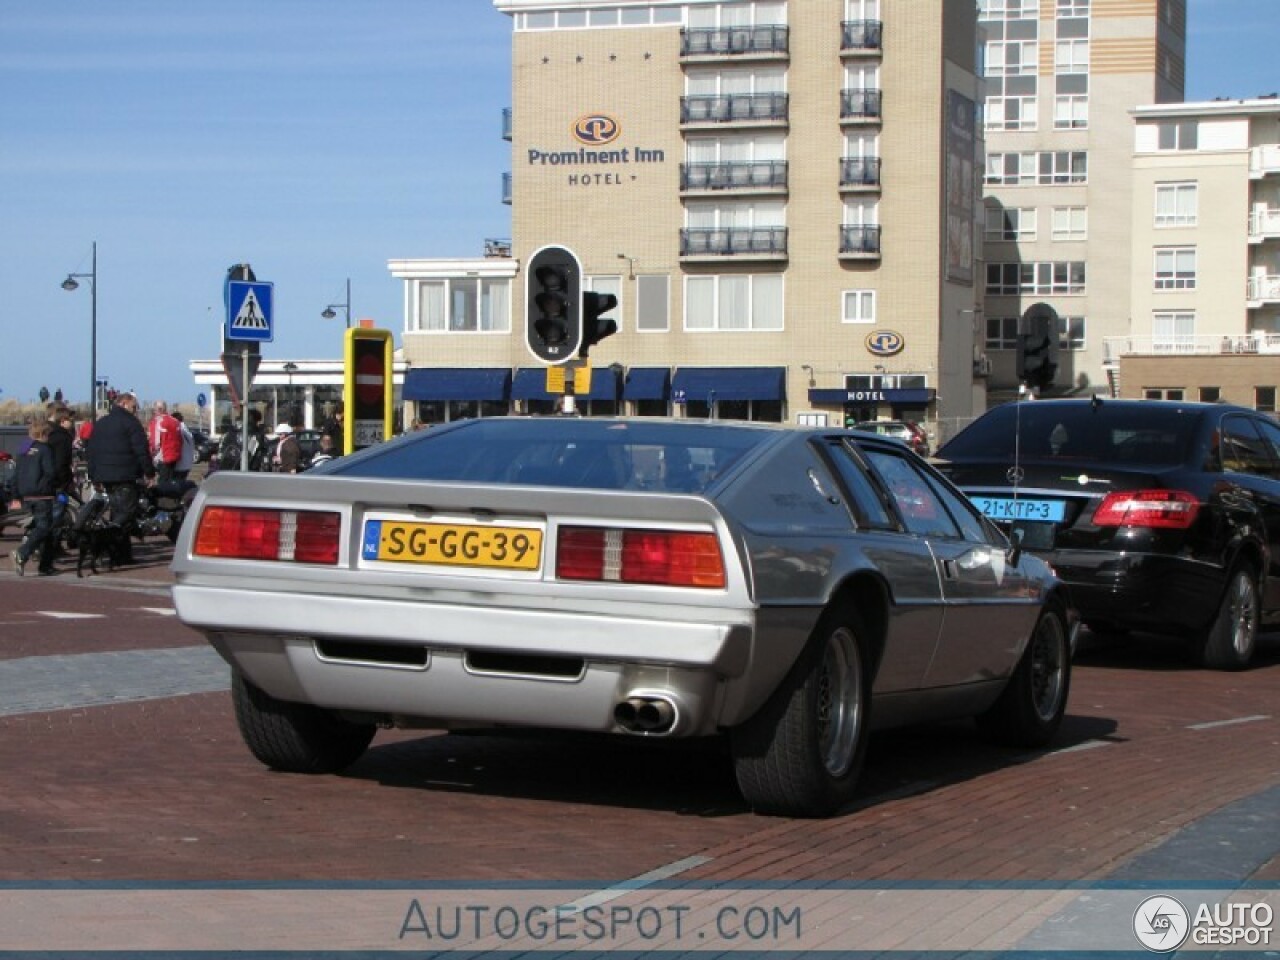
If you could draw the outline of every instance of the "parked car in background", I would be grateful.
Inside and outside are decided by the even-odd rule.
[[[855,424],[853,429],[895,438],[907,444],[914,452],[923,457],[930,456],[930,446],[926,432],[917,422],[906,420],[877,420],[875,421],[862,421]]]
[[[972,715],[996,739],[1026,746],[1044,745],[1057,731],[1069,693],[1072,614],[1062,586],[1042,560],[1019,551],[935,470],[896,441],[840,430],[799,430],[781,425],[673,420],[547,417],[464,420],[409,434],[295,476],[220,472],[203,483],[173,557],[175,609],[229,661],[239,731],[254,756],[273,768],[300,773],[341,770],[362,755],[379,725],[433,728],[533,727],[650,738],[728,736],[743,796],[759,811],[803,816],[830,815],[853,796],[871,728]]]
[[[940,449],[934,463],[971,497],[980,510],[1020,540],[1022,546],[1046,558],[1066,583],[1085,623],[1098,632],[1141,630],[1190,638],[1203,664],[1220,669],[1242,669],[1253,659],[1259,623],[1280,621],[1280,422],[1253,410],[1222,404],[1097,399],[1034,400],[990,409]]]

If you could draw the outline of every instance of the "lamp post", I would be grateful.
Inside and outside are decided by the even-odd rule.
[[[321,313],[322,318],[327,319],[332,319],[336,317],[335,308],[341,308],[344,312],[346,327],[350,329],[351,323],[351,312],[350,305],[351,301],[350,290],[350,279],[346,279],[346,296],[344,302],[329,304]]]
[[[92,264],[90,273],[69,273],[61,285],[64,290],[71,291],[78,289],[77,279],[89,279],[91,288],[91,384],[89,421],[96,421],[97,407],[96,344],[97,338],[97,308],[96,283],[97,279],[96,260],[96,240],[92,245]]]

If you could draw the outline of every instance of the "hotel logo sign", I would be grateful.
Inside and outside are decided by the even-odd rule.
[[[602,146],[615,140],[621,135],[621,125],[615,118],[604,114],[589,114],[578,118],[575,122],[572,129],[573,136],[580,142],[588,146]]]
[[[901,334],[891,330],[878,330],[867,335],[864,342],[868,351],[877,356],[891,356],[901,352],[904,348],[905,341]]]

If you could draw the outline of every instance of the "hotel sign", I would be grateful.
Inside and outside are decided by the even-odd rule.
[[[633,171],[635,166],[666,163],[665,150],[616,145],[622,133],[622,126],[618,119],[609,114],[593,113],[579,116],[569,129],[578,146],[565,149],[533,147],[526,150],[526,164],[531,167],[564,168],[568,186],[620,186],[624,180],[634,180],[637,174]]]

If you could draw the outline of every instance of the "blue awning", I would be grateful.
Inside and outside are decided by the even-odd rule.
[[[418,368],[408,370],[405,376],[402,394],[403,400],[424,401],[507,401],[511,386],[511,370],[504,368]]]
[[[785,367],[697,367],[678,368],[672,382],[672,399],[677,403],[737,400],[779,400],[784,399]]]
[[[627,373],[623,388],[623,399],[640,401],[647,400],[667,400],[670,392],[670,372],[668,368],[631,368]]]
[[[546,389],[546,368],[522,368],[516,371],[511,391],[511,399],[516,400],[555,400],[561,395],[548,393]],[[591,387],[588,400],[617,401],[619,389],[618,377],[614,370],[607,368],[592,368]]]

